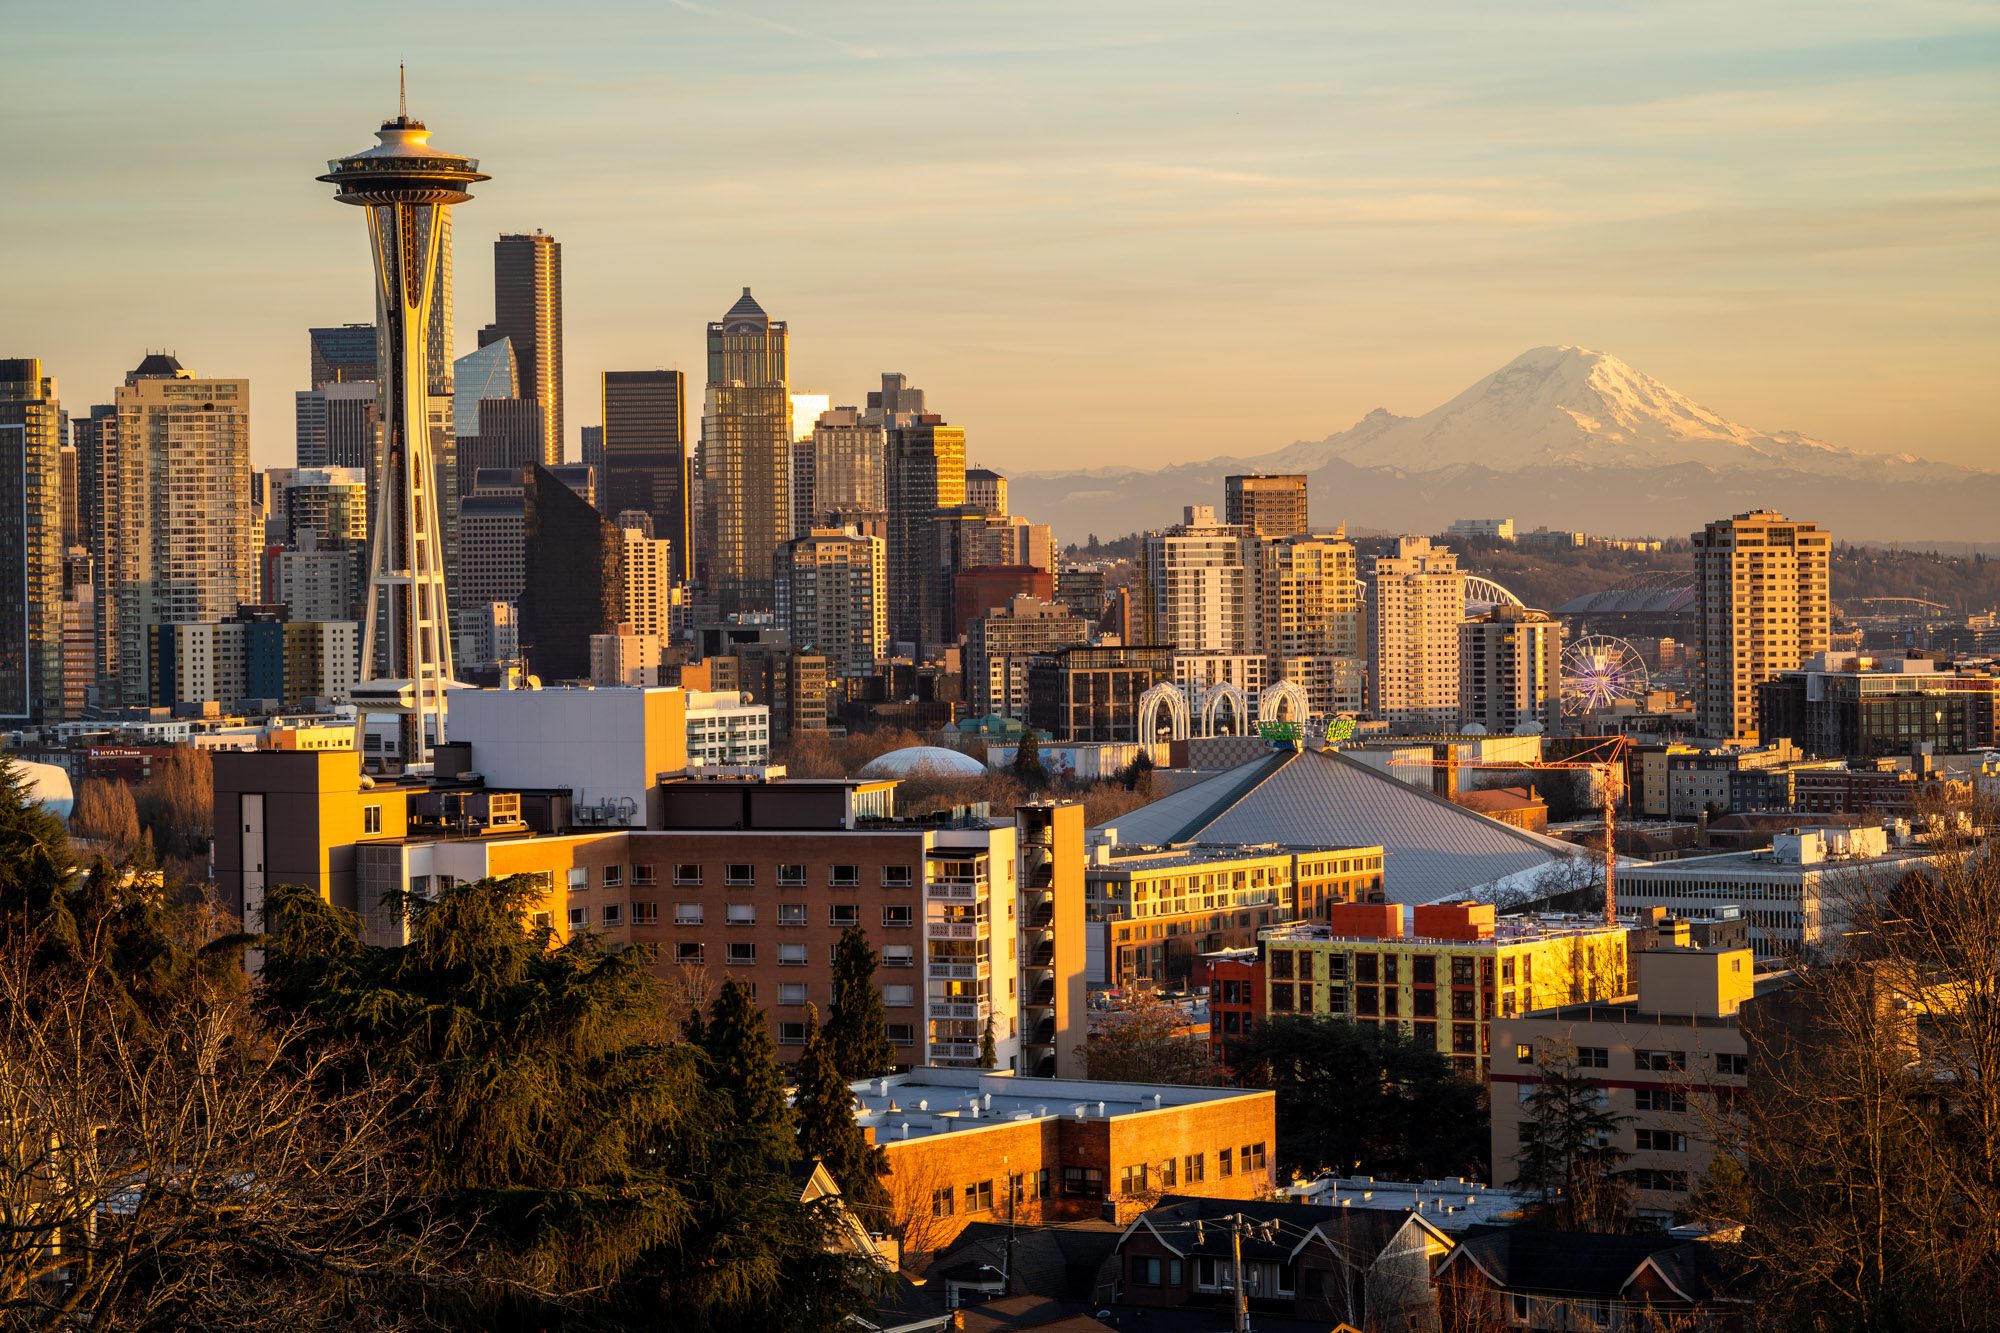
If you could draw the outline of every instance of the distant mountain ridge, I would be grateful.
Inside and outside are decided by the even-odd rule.
[[[1512,516],[1521,524],[1627,535],[1675,535],[1742,508],[1768,507],[1820,522],[1845,539],[1991,540],[1999,532],[2000,476],[1902,455],[1865,454],[1791,432],[1764,432],[1734,423],[1611,355],[1573,345],[1532,348],[1429,413],[1405,418],[1378,408],[1343,432],[1250,458],[1222,458],[1155,471],[1112,469],[1018,476],[1011,481],[1014,509],[1055,525],[1064,541],[1156,527],[1175,521],[1186,503],[1220,503],[1222,477],[1238,471],[1306,472],[1315,524],[1435,531],[1459,516]]]

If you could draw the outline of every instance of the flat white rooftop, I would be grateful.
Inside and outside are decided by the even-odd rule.
[[[906,1073],[852,1083],[858,1124],[875,1131],[875,1141],[885,1146],[907,1140],[1053,1118],[1107,1119],[1273,1094],[1263,1090],[1017,1077],[1013,1073],[926,1066]]]

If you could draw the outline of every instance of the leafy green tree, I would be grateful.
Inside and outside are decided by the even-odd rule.
[[[1276,1090],[1279,1170],[1316,1174],[1330,1169],[1345,1174],[1360,1170],[1390,1178],[1421,1179],[1460,1175],[1483,1176],[1487,1168],[1489,1134],[1484,1086],[1459,1076],[1437,1051],[1394,1030],[1321,1015],[1267,1017],[1236,1049],[1236,1066],[1246,1084]]]
[[[1048,781],[1048,774],[1039,753],[1039,742],[1035,729],[1025,727],[1012,765],[1013,775],[1025,786],[1035,789],[1045,786]]]
[[[896,1056],[887,1036],[886,1017],[882,997],[873,980],[879,959],[862,927],[845,927],[835,949],[832,982],[832,1003],[824,1030],[836,1068],[844,1079],[853,1080],[874,1077],[894,1069]]]
[[[724,984],[699,1035],[691,1038],[706,1054],[712,1084],[731,1102],[731,1125],[740,1137],[765,1149],[774,1163],[787,1164],[796,1159],[798,1150],[794,1121],[767,1020],[746,985],[732,978]]]
[[[1520,1185],[1539,1193],[1541,1210],[1551,1225],[1565,1231],[1617,1231],[1628,1223],[1630,1193],[1619,1171],[1626,1156],[1612,1141],[1624,1118],[1610,1111],[1605,1090],[1581,1070],[1572,1051],[1554,1051],[1538,1061],[1539,1080],[1526,1104],[1527,1114],[1520,1127],[1521,1145],[1517,1162]]]
[[[835,1064],[831,1043],[818,1021],[816,1008],[808,1007],[806,1047],[795,1069],[797,1085],[793,1103],[800,1153],[807,1159],[820,1159],[831,1172],[851,1205],[875,1227],[886,1213],[889,1198],[879,1179],[888,1169],[885,1151],[867,1143],[865,1134],[855,1120],[853,1091]]]
[[[329,1049],[356,1052],[348,1067],[386,1070],[409,1084],[406,1112],[422,1129],[409,1171],[486,1246],[486,1261],[445,1312],[453,1322],[489,1327],[546,1327],[569,1320],[623,1326],[673,1310],[675,1326],[696,1329],[781,1325],[831,1329],[860,1306],[875,1267],[864,1259],[829,1252],[826,1211],[800,1202],[796,1184],[762,1154],[743,1151],[728,1096],[713,1086],[697,1047],[670,1039],[667,1011],[646,950],[607,952],[587,933],[554,950],[527,919],[539,893],[525,877],[461,884],[404,904],[409,944],[395,949],[363,944],[354,917],[293,886],[270,891],[262,1002],[270,1014],[308,1020]]]

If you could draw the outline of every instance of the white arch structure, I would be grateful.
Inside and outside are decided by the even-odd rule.
[[[1233,724],[1233,734],[1247,734],[1253,720],[1248,695],[1240,688],[1232,684],[1223,683],[1211,687],[1202,694],[1197,705],[1198,719],[1204,736],[1225,735],[1217,728],[1224,704],[1228,705],[1230,718]]]
[[[1309,716],[1310,704],[1306,691],[1296,683],[1289,680],[1278,680],[1269,685],[1260,693],[1257,710],[1257,721],[1262,722],[1284,721],[1303,724]]]
[[[1191,735],[1190,712],[1187,697],[1173,682],[1161,681],[1143,692],[1137,703],[1137,736],[1142,743],[1151,743],[1159,738],[1159,712],[1166,709],[1169,739],[1186,741]]]
[[[1476,575],[1467,575],[1465,583],[1465,596],[1469,612],[1475,606],[1486,609],[1501,605],[1521,607],[1525,604],[1512,592],[1491,579]]]

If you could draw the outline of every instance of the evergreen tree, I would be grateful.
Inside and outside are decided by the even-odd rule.
[[[1013,775],[1030,789],[1046,786],[1048,775],[1039,753],[1039,743],[1035,729],[1025,727],[1012,765]]]
[[[1565,1231],[1617,1231],[1626,1223],[1630,1197],[1619,1171],[1626,1155],[1611,1142],[1624,1118],[1609,1110],[1605,1091],[1577,1066],[1573,1051],[1546,1054],[1538,1064],[1540,1080],[1526,1105],[1528,1113],[1520,1128],[1519,1179],[1522,1186],[1539,1192],[1541,1210],[1550,1224]]]
[[[793,1104],[801,1156],[822,1161],[839,1184],[845,1197],[872,1229],[879,1229],[889,1200],[879,1178],[888,1170],[884,1150],[870,1146],[854,1115],[854,1097],[851,1089],[836,1066],[829,1038],[819,1025],[816,1008],[808,1007],[806,1048],[796,1068],[797,1087]]]
[[[859,925],[845,928],[835,949],[832,985],[832,1003],[825,1029],[836,1069],[844,1079],[853,1080],[874,1077],[894,1069],[895,1053],[887,1037],[886,1016],[881,995],[873,980],[879,959]]]
[[[569,1319],[622,1327],[672,1309],[677,1327],[702,1329],[782,1324],[830,1329],[859,1305],[874,1270],[865,1260],[827,1253],[825,1210],[803,1204],[788,1172],[763,1154],[743,1152],[730,1097],[712,1083],[697,1047],[670,1040],[668,1014],[646,950],[607,952],[587,933],[554,950],[528,923],[540,893],[526,878],[459,884],[405,904],[409,943],[397,949],[363,944],[354,918],[296,886],[271,889],[262,1003],[276,1017],[300,1016],[315,1025],[326,1053],[404,1080],[422,1142],[409,1169],[443,1209],[477,1231],[487,1256],[478,1281],[465,1285],[446,1321],[485,1327],[549,1327]]]
[[[697,1037],[690,1038],[705,1051],[712,1085],[731,1102],[731,1128],[740,1138],[766,1151],[774,1164],[787,1164],[796,1159],[798,1148],[793,1118],[766,1018],[746,985],[732,978],[725,983]]]
[[[986,1070],[994,1070],[997,1066],[997,1049],[995,1040],[993,1020],[989,1014],[984,1027],[981,1042],[979,1060],[979,1068]]]

